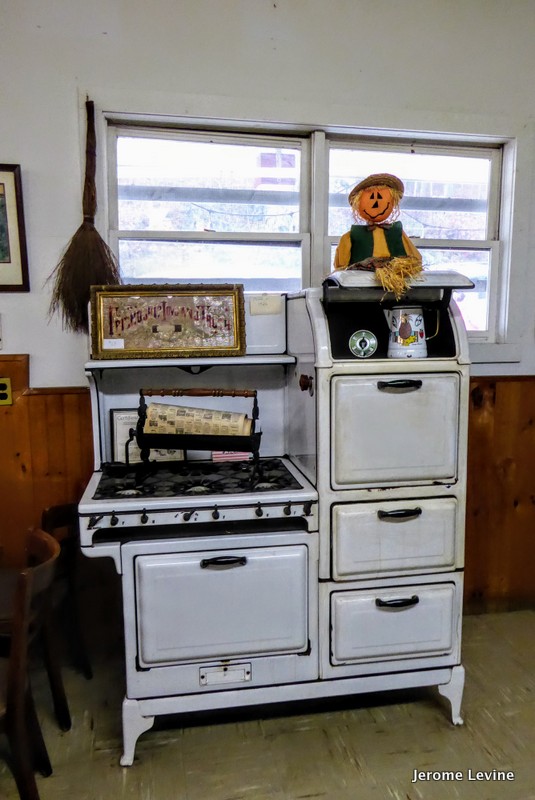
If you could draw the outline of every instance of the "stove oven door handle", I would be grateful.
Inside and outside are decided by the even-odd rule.
[[[410,597],[400,598],[395,598],[384,600],[380,598],[376,598],[375,603],[376,607],[386,609],[397,609],[413,607],[419,603],[419,597],[415,594]]]
[[[236,567],[245,566],[247,562],[247,558],[243,556],[219,556],[211,558],[202,559],[199,566],[203,569],[217,569],[215,570],[230,569]]]
[[[422,380],[416,379],[395,379],[393,380],[385,381],[381,380],[377,382],[377,388],[381,391],[388,391],[401,392],[414,391],[420,389],[423,384]]]
[[[381,520],[412,520],[417,518],[422,515],[422,510],[419,506],[412,509],[397,509],[385,511],[386,510],[377,510],[377,517]]]

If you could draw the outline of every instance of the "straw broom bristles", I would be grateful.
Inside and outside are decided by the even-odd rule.
[[[62,315],[64,327],[76,332],[88,332],[88,307],[91,285],[121,284],[119,266],[114,254],[95,228],[94,221],[97,206],[95,177],[96,167],[96,139],[94,121],[94,103],[88,99],[86,103],[87,123],[86,154],[86,165],[83,198],[83,221],[69,243],[61,259],[49,279],[55,279],[50,306],[49,314],[60,311]]]

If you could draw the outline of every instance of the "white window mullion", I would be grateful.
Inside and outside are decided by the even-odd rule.
[[[312,186],[311,201],[311,286],[319,286],[324,278],[330,271],[328,246],[325,239],[327,230],[328,206],[328,158],[325,135],[323,131],[317,131],[312,134],[311,141],[311,182]]]

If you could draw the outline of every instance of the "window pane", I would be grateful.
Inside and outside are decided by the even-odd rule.
[[[164,242],[141,240],[122,240],[118,243],[122,277],[125,283],[164,283],[169,282],[242,283],[245,289],[251,291],[298,291],[301,287],[302,258],[300,245],[176,242]]]
[[[488,290],[490,270],[490,251],[486,250],[432,249],[421,249],[425,271],[455,271],[471,279],[475,284],[474,289],[453,293],[454,298],[458,305],[468,331],[485,331],[488,327],[488,315],[489,301]],[[334,260],[336,245],[331,246],[331,264]]]
[[[350,191],[358,182],[370,174],[387,172],[397,175],[405,184],[405,194],[400,206],[400,217],[405,231],[409,236],[432,239],[460,239],[483,240],[488,239],[488,214],[491,162],[490,157],[481,157],[411,153],[332,148],[330,152],[329,169],[329,235],[342,235],[354,222],[347,200]]]
[[[299,202],[301,155],[299,148],[277,147],[160,138],[119,136],[117,140],[118,224],[119,230],[175,231],[260,232],[264,233],[299,232]]]
[[[488,327],[488,317],[489,297],[488,293],[490,272],[490,251],[486,250],[436,249],[421,249],[425,269],[430,271],[453,270],[471,279],[475,285],[473,289],[467,291],[453,293],[454,298],[459,306],[465,325],[469,331],[485,331]]]

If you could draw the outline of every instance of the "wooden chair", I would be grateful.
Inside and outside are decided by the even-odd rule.
[[[53,609],[53,588],[50,589],[51,595],[48,604],[48,611],[41,624],[38,639],[43,652],[44,662],[49,681],[55,716],[61,730],[68,731],[72,725],[70,711],[63,682],[56,631]],[[11,634],[11,620],[5,608],[0,607],[0,645],[5,649]],[[61,547],[54,536],[52,536],[60,549],[55,568],[54,576],[58,569],[61,559]],[[27,552],[25,557],[30,558],[31,553]],[[54,577],[53,587],[56,582]]]
[[[49,612],[50,592],[56,563],[60,553],[59,543],[49,535],[36,528],[27,534],[27,567],[18,570],[14,568],[4,569],[0,572],[0,587],[3,605],[11,588],[9,656],[0,658],[0,723],[4,728],[9,741],[13,773],[21,800],[40,800],[33,770],[39,770],[44,777],[53,772],[36,713],[31,690],[28,663],[29,644],[43,631]]]
[[[80,557],[79,542],[78,511],[75,502],[48,507],[42,513],[41,528],[59,541],[61,553],[57,564],[54,591],[54,601],[58,608],[65,612],[64,616],[67,623],[67,638],[71,653],[73,664],[89,680],[93,675],[92,668],[84,638],[80,618],[80,609],[78,567]]]

